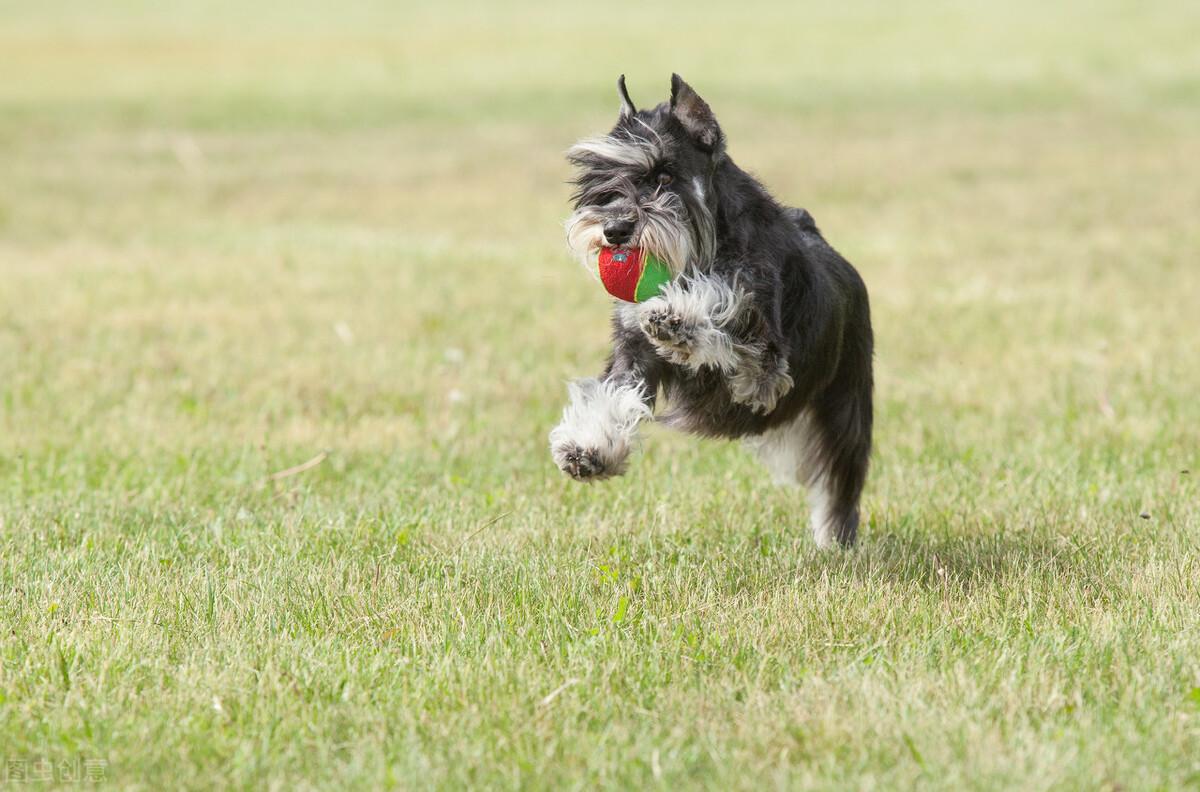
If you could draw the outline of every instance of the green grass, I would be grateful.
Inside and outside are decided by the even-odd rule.
[[[844,4],[822,10],[752,2],[698,12],[692,4],[607,6],[603,16],[567,5],[349,6],[121,2],[105,10],[80,3],[0,4],[0,710],[0,759],[103,759],[107,782],[124,787],[268,787],[1200,789],[1200,177],[1200,12],[1182,3]],[[808,207],[870,285],[878,342],[877,442],[860,548],[846,553],[813,549],[802,493],[774,488],[741,448],[651,429],[628,478],[588,488],[563,480],[544,448],[570,378],[596,372],[605,353],[607,300],[562,250],[567,144],[610,123],[620,71],[643,105],[665,98],[670,70],[680,70],[717,109],[736,157],[788,202]],[[308,471],[270,478],[325,452]]]

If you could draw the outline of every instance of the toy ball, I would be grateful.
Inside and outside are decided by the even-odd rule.
[[[595,264],[600,279],[606,290],[613,296],[624,301],[634,303],[642,302],[656,296],[662,287],[672,279],[671,271],[665,263],[643,248],[629,247],[601,247],[598,251]]]

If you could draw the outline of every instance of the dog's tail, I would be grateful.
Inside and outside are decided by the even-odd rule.
[[[785,212],[789,220],[793,222],[803,231],[814,233],[820,236],[821,232],[817,226],[813,217],[808,211],[802,208],[786,207]]]

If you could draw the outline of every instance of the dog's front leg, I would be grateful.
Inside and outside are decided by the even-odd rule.
[[[754,295],[715,277],[695,276],[668,284],[662,294],[640,305],[638,317],[640,328],[662,358],[693,372],[708,367],[724,373],[733,400],[758,412],[770,412],[793,385],[780,333],[773,332],[765,317],[769,314],[755,303]]]
[[[630,335],[618,325],[612,357],[602,377],[578,379],[568,385],[569,400],[559,424],[551,432],[549,438],[552,457],[559,468],[575,480],[588,482],[601,480],[622,474],[637,440],[637,428],[640,422],[651,417],[658,384],[656,370],[659,365],[644,340]]]
[[[741,348],[751,350],[739,357],[740,365],[728,378],[732,401],[749,407],[756,412],[765,414],[771,412],[782,397],[792,390],[794,382],[789,372],[787,358],[773,341],[754,343]]]

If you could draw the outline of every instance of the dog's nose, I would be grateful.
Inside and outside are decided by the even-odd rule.
[[[614,220],[605,223],[603,230],[606,241],[611,245],[621,245],[629,241],[635,225],[633,221],[623,220]]]

